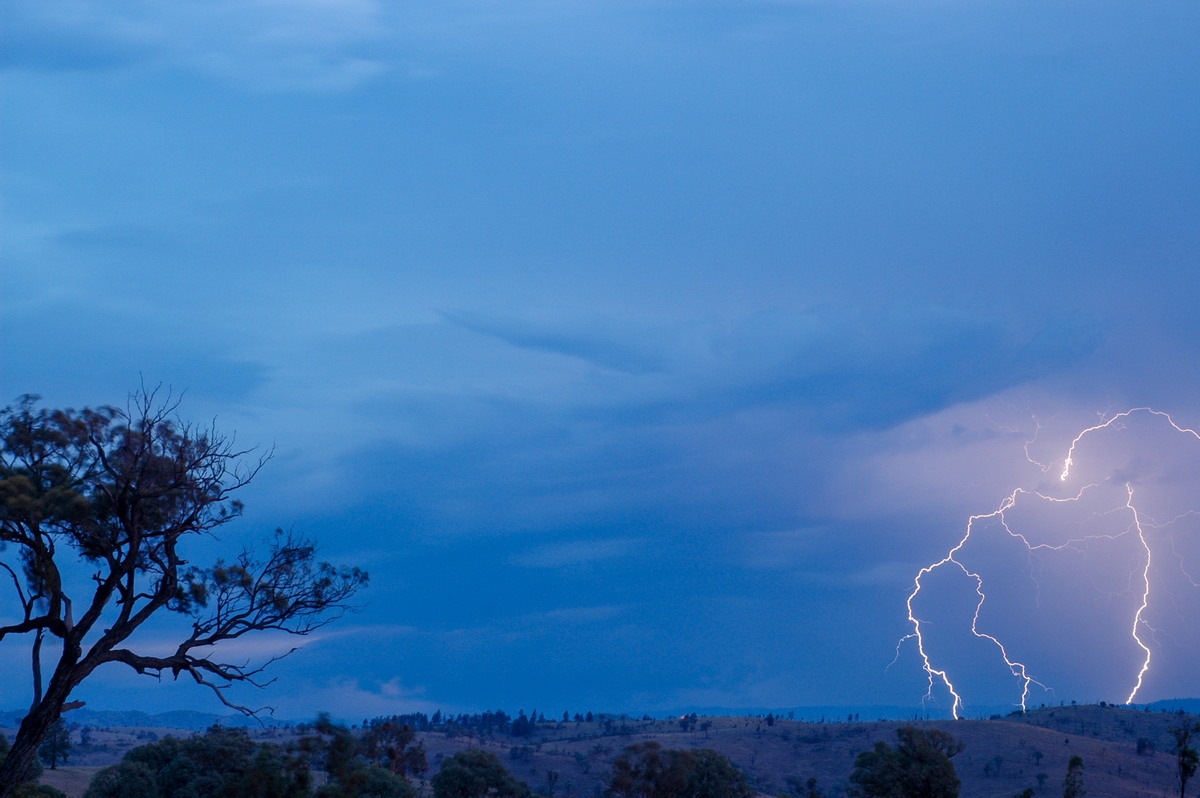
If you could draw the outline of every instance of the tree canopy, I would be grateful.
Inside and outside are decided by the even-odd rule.
[[[445,759],[439,771],[432,779],[434,798],[528,798],[530,791],[528,786],[516,779],[495,754],[479,749],[466,749]]]
[[[654,740],[629,745],[614,761],[609,786],[609,793],[617,798],[749,798],[753,793],[742,774],[725,755],[710,749],[697,749],[687,750],[665,749]]]
[[[1180,798],[1184,798],[1188,783],[1195,774],[1200,763],[1200,758],[1193,740],[1200,735],[1200,723],[1194,723],[1185,720],[1170,730],[1175,742],[1176,764],[1176,772],[1180,790]]]
[[[210,798],[285,798],[308,795],[311,784],[307,759],[275,745],[256,743],[242,730],[214,727],[204,734],[184,739],[168,736],[162,740],[132,749],[119,764],[101,770],[93,779],[84,798]]]
[[[238,448],[214,428],[191,425],[176,417],[177,402],[152,390],[133,394],[125,408],[45,409],[30,395],[0,412],[0,578],[8,583],[14,611],[0,628],[0,642],[27,641],[30,660],[32,703],[0,772],[0,798],[9,797],[32,762],[45,735],[64,710],[80,704],[71,700],[72,692],[100,666],[118,662],[141,674],[183,676],[212,689],[223,703],[250,712],[228,698],[226,690],[236,682],[258,684],[265,663],[223,662],[219,644],[263,629],[305,635],[338,616],[368,579],[364,571],[319,562],[312,542],[278,530],[260,555],[245,547],[234,557],[206,567],[189,566],[184,549],[189,541],[212,533],[242,515],[242,504],[233,494],[250,483],[269,457]],[[171,652],[151,654],[136,650],[130,638],[149,618],[165,610],[189,616],[191,625]],[[50,636],[58,645],[44,677],[43,643]]]
[[[1084,798],[1086,791],[1083,777],[1084,763],[1082,758],[1076,754],[1069,759],[1067,772],[1064,779],[1063,792],[1064,798]]]
[[[963,750],[963,743],[946,733],[935,729],[925,730],[907,726],[897,730],[898,743],[894,748],[881,741],[871,750],[860,753],[855,762],[855,769],[850,777],[854,794],[866,798],[958,798],[960,784],[951,759]]]

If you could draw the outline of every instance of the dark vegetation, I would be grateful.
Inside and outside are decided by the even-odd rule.
[[[851,790],[854,794],[878,798],[957,798],[961,784],[951,759],[963,750],[964,744],[947,733],[937,729],[921,729],[906,725],[897,730],[898,744],[893,747],[882,741],[876,742],[874,749],[859,754],[855,761],[855,768],[850,777]]]
[[[72,761],[95,762],[106,754],[110,769],[74,765],[44,770],[41,780],[81,797],[94,775],[93,795],[268,796],[395,796],[399,798],[551,798],[749,798],[750,794],[787,798],[840,798],[844,796],[1014,798],[1068,795],[1091,798],[1159,798],[1170,795],[1195,796],[1195,747],[1200,719],[1193,715],[1083,705],[1046,708],[989,720],[842,722],[802,722],[770,716],[653,718],[591,713],[550,720],[539,713],[417,714],[372,719],[348,728],[329,721],[246,730],[218,728],[194,737],[146,729],[71,728]],[[208,780],[192,783],[179,782],[182,773]]]

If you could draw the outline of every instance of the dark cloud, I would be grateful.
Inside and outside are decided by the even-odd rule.
[[[96,308],[82,308],[65,302],[56,311],[42,307],[36,314],[8,313],[0,327],[6,340],[1,357],[3,368],[2,386],[8,394],[6,401],[19,394],[30,393],[46,396],[48,401],[76,404],[117,404],[140,385],[164,385],[209,407],[242,403],[268,378],[266,365],[234,356],[185,331],[193,324],[167,317],[154,321],[138,315]]]
[[[588,330],[570,329],[559,325],[489,317],[483,314],[464,312],[445,312],[442,316],[452,323],[481,334],[492,336],[518,347],[579,358],[602,368],[634,374],[645,374],[663,370],[663,361],[650,350],[655,342],[642,342],[649,345],[640,352],[635,342],[629,340],[621,341],[619,336]]]
[[[783,2],[386,3],[375,0],[161,2],[157,0],[14,0],[6,5],[5,237],[0,400],[33,390],[60,404],[115,402],[143,381],[189,392],[182,412],[278,448],[247,497],[252,532],[283,524],[317,536],[335,560],[367,564],[374,575],[363,627],[412,629],[291,661],[284,684],[327,685],[363,704],[387,692],[471,708],[553,701],[596,710],[642,710],[685,698],[737,705],[919,700],[925,686],[909,650],[887,676],[912,571],[958,541],[966,516],[990,509],[1017,484],[1050,488],[1055,478],[1025,458],[1060,459],[1061,430],[1110,407],[1153,402],[1196,413],[1198,325],[1196,106],[1196,5],[1041,2],[942,4]],[[1142,457],[1158,443],[1094,468],[1132,480],[1169,515],[1180,512],[1195,471]]]
[[[821,427],[838,431],[885,428],[956,403],[970,401],[1067,368],[1093,353],[1102,340],[1097,325],[1081,318],[1037,322],[923,306],[892,306],[877,309],[825,307],[797,313],[763,312],[730,327],[703,321],[673,326],[626,324],[593,320],[563,319],[556,322],[491,319],[465,314],[447,316],[451,322],[526,350],[578,357],[601,368],[620,371],[631,376],[581,400],[576,409],[606,411],[645,422],[658,416],[719,415],[758,405],[779,405],[813,413]]]

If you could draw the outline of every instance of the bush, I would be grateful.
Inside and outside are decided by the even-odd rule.
[[[213,727],[203,735],[183,740],[168,736],[161,741],[137,747],[129,752],[120,764],[102,770],[94,779],[84,798],[234,798],[294,798],[309,794],[311,780],[306,762],[275,745],[255,743],[244,731]]]
[[[433,777],[432,784],[435,798],[525,798],[530,794],[528,786],[516,780],[496,755],[479,749],[467,749],[445,759],[438,774]]]

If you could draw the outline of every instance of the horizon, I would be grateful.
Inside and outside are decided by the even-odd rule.
[[[982,708],[978,716],[955,718],[947,711],[931,713],[919,707],[874,705],[868,706],[856,705],[767,708],[763,707],[725,708],[680,707],[670,712],[637,712],[586,711],[592,720],[581,720],[573,714],[566,720],[556,714],[549,716],[534,708],[528,715],[532,721],[534,712],[538,713],[538,723],[598,723],[608,720],[672,720],[692,716],[703,718],[764,718],[771,714],[777,722],[787,721],[814,724],[921,722],[960,720],[994,720],[1065,707],[1111,708],[1161,714],[1200,713],[1200,698],[1179,698],[1138,705],[1113,704],[1106,702],[1065,702],[1022,709],[1002,706]],[[95,709],[83,707],[72,711],[76,717],[98,718],[106,725],[115,725],[112,719],[123,717],[150,720],[192,718],[192,724],[181,727],[201,731],[214,723],[246,728],[288,726],[314,722],[319,715],[329,715],[334,722],[357,727],[361,718],[337,715],[327,707],[310,716],[286,718],[249,716],[237,712],[221,713],[200,710],[180,709],[151,712],[138,709]],[[431,722],[440,716],[442,724],[461,717],[477,717],[484,713],[504,711],[510,720],[528,713],[522,708],[510,713],[505,707],[458,712],[437,710],[432,713],[420,712],[400,714],[406,718],[424,717]],[[24,710],[0,710],[0,719],[18,719]],[[387,714],[365,718],[371,720],[393,716]]]

